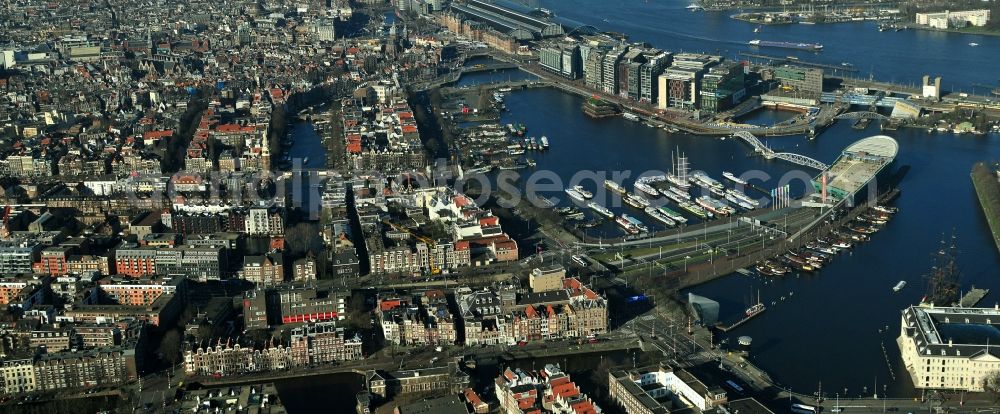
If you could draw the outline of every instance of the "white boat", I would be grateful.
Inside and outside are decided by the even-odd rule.
[[[712,212],[709,211],[696,204],[685,201],[678,204],[680,208],[689,212],[702,219],[712,218],[713,216]]]
[[[571,189],[575,190],[582,196],[586,199],[592,199],[594,194],[590,192],[585,189],[581,186],[580,185],[576,185]]]
[[[651,186],[647,184],[640,182],[636,182],[634,186],[636,190],[641,191],[641,192],[654,197],[659,195],[657,190]]]
[[[569,188],[564,190],[566,194],[568,194],[570,197],[579,202],[585,202],[586,199],[585,199],[583,195],[573,188]]]
[[[641,231],[634,225],[623,215],[616,218],[616,223],[625,230],[628,234],[637,234]]]
[[[905,281],[900,281],[893,287],[893,291],[896,292],[898,292],[906,286],[907,282]]]
[[[717,215],[726,216],[736,211],[720,201],[708,196],[701,196],[695,200],[698,205]]]
[[[739,199],[732,194],[725,194],[725,200],[746,210],[753,210],[755,207]]]
[[[644,233],[649,232],[649,228],[643,223],[639,220],[634,217],[630,216],[627,214],[623,213],[622,216],[624,218],[635,227],[635,228]]]
[[[644,212],[656,219],[660,221],[669,227],[673,227],[677,225],[677,222],[670,217],[665,214],[660,210],[656,208],[652,207],[645,207]]]
[[[689,170],[687,157],[680,153],[679,148],[676,152],[676,158],[672,153],[672,171],[667,174],[667,180],[673,184],[685,190],[690,188],[688,173]]]
[[[660,174],[662,175],[644,176],[639,178],[636,182],[647,184],[651,184],[653,183],[667,181],[667,174]]]
[[[619,184],[611,180],[605,180],[604,185],[609,189],[620,194],[624,194],[627,190]]]
[[[627,112],[624,112],[623,115],[624,118],[631,121],[638,121],[639,119],[639,117],[635,114]]]
[[[638,208],[644,208],[649,207],[650,203],[647,199],[636,194],[623,193],[622,196],[623,200],[629,205]]]
[[[979,44],[974,42],[971,42],[970,41],[969,46],[974,47],[979,46]]]
[[[587,206],[601,215],[606,216],[604,217],[611,218],[615,216],[611,211],[604,207],[594,202],[587,202]]]
[[[681,189],[674,187],[670,187],[669,191],[686,201],[690,201],[691,197],[687,190]]]
[[[678,223],[685,223],[689,220],[683,216],[679,213],[665,206],[661,206],[657,208],[661,213],[668,217],[672,220]]]
[[[730,172],[726,171],[723,172],[723,177],[737,184],[744,185],[748,184],[747,183],[747,182],[741,179]]]
[[[677,203],[687,202],[687,199],[669,190],[661,190],[661,194],[671,200]]]
[[[758,302],[758,303],[753,305],[745,310],[745,314],[747,317],[751,317],[762,312],[766,309],[763,303]]]
[[[759,202],[746,195],[745,194],[733,189],[726,189],[725,193],[727,197],[728,196],[732,196],[741,201],[754,207],[754,208],[759,207]]]
[[[307,156],[303,158],[303,164],[307,164],[309,161],[309,157]]]
[[[540,140],[541,140],[541,145],[542,149],[546,149],[549,147],[549,143],[547,138],[546,136],[542,136]]]
[[[706,174],[702,172],[693,172],[690,181],[695,184],[707,189],[717,189],[721,190],[724,186],[716,180],[710,177]]]

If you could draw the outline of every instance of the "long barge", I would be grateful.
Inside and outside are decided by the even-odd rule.
[[[823,45],[812,43],[789,42],[777,41],[770,41],[755,39],[748,42],[749,46],[762,47],[781,48],[808,51],[813,51],[817,52],[823,50]]]

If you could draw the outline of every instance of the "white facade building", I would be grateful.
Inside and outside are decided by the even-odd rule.
[[[976,10],[952,12],[948,11],[933,13],[916,13],[916,24],[924,25],[939,29],[947,29],[950,27],[964,27],[968,25],[981,27],[986,25],[990,18],[990,10],[986,9]]]
[[[933,308],[912,306],[902,311],[900,335],[897,340],[903,362],[916,388],[929,389],[963,390],[976,392],[983,391],[985,378],[992,373],[1000,370],[1000,349],[994,344],[990,344],[989,335],[980,334],[984,327],[994,332],[1000,325],[1000,308]],[[955,337],[966,338],[965,343],[956,342]]]

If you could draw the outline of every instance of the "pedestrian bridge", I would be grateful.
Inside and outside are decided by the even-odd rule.
[[[738,131],[732,135],[741,139],[753,147],[755,152],[762,154],[766,159],[780,159],[789,162],[823,171],[829,168],[829,165],[808,157],[799,154],[789,153],[783,153],[775,152],[764,144],[754,135],[747,131]]]
[[[890,118],[884,115],[875,112],[869,111],[855,111],[853,112],[847,112],[836,116],[834,119],[851,119],[855,120],[859,119],[880,120],[887,120]]]

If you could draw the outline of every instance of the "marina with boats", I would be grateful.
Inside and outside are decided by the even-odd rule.
[[[678,151],[669,174],[643,176],[635,180],[631,193],[623,184],[610,180],[604,180],[603,187],[610,191],[606,195],[619,197],[623,205],[640,210],[664,228],[668,229],[688,224],[692,220],[706,221],[753,211],[770,201],[765,198],[757,199],[744,193],[742,188],[747,188],[746,182],[731,174],[723,177],[735,186],[729,188],[703,171],[688,172],[688,158]],[[563,190],[570,200],[592,210],[597,220],[614,218],[625,235],[636,235],[650,233],[651,228],[625,213],[616,217],[607,204],[614,202],[614,198],[599,200],[594,199],[595,194],[582,185],[576,185]],[[569,210],[565,207],[553,207],[557,212],[574,221],[583,221],[584,217],[578,210]],[[588,221],[588,227],[596,224]]]

